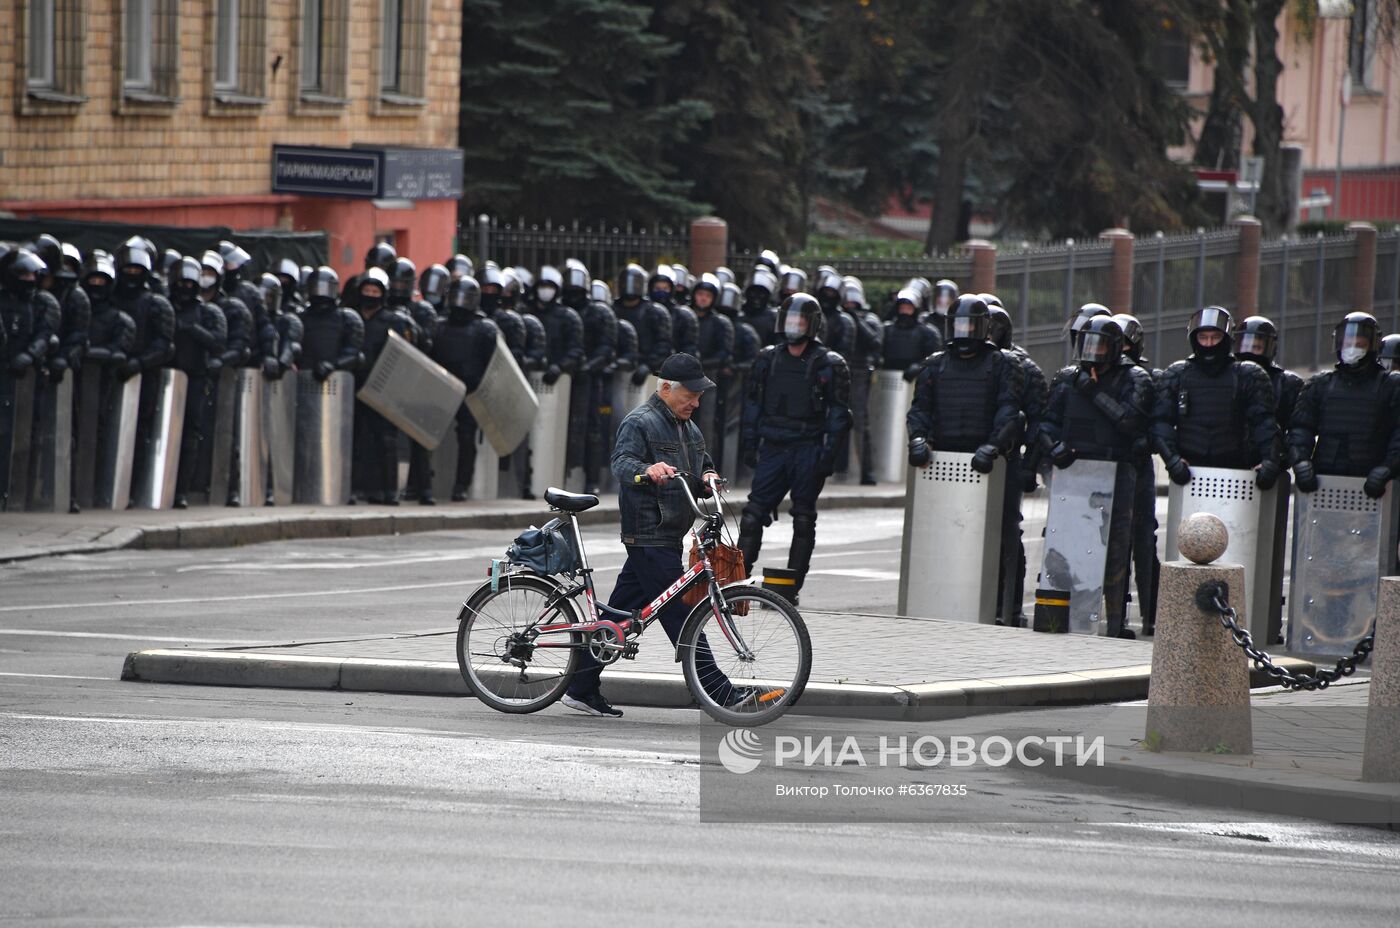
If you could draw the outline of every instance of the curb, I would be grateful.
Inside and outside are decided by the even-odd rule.
[[[455,662],[326,657],[230,650],[151,649],[128,653],[121,673],[122,680],[160,683],[465,696],[470,695]],[[1031,706],[1072,706],[1144,699],[1147,695],[1150,665],[1114,669],[907,685],[809,683],[794,713],[823,715],[834,709],[876,719],[923,720],[947,717],[950,711],[973,708],[1021,709]],[[609,672],[606,678],[613,703],[660,708],[689,708],[695,704],[680,675],[643,672]],[[1291,670],[1304,671],[1314,667],[1309,661],[1283,658]],[[1267,673],[1252,674],[1252,686],[1271,686]]]
[[[1028,752],[1044,762],[1037,766],[1025,765],[1027,769],[1099,787],[1111,787],[1146,792],[1195,805],[1210,805],[1250,812],[1312,819],[1339,823],[1368,825],[1400,831],[1400,797],[1393,786],[1337,780],[1347,786],[1330,787],[1313,782],[1293,783],[1274,781],[1254,770],[1246,774],[1234,768],[1221,766],[1217,769],[1171,769],[1153,765],[1133,766],[1126,762],[1107,762],[1103,767],[1054,765],[1054,751],[1042,745],[1027,744]],[[1171,754],[1163,757],[1188,759],[1189,755]],[[1120,746],[1110,745],[1105,750],[1125,750]]]

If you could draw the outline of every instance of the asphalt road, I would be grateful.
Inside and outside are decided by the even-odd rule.
[[[117,681],[124,653],[139,647],[320,638],[442,627],[507,538],[488,532],[274,544],[229,551],[124,552],[0,567],[0,922],[44,925],[298,925],[482,923],[665,924],[1035,923],[1073,926],[1176,921],[1224,925],[1261,920],[1265,903],[1286,918],[1319,912],[1343,925],[1391,925],[1400,906],[1400,835],[1295,821],[1224,825],[1222,813],[1129,793],[1101,792],[1021,770],[978,771],[968,817],[999,818],[1012,824],[705,824],[699,820],[700,713],[630,708],[624,720],[592,720],[559,707],[525,718],[494,714],[468,699],[147,685]],[[899,513],[874,510],[823,514],[810,596],[827,607],[892,612]],[[595,560],[615,571],[622,556],[610,532],[598,529]],[[770,538],[782,548],[786,522]]]

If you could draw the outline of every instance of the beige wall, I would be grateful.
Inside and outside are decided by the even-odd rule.
[[[84,4],[88,11],[84,86],[88,101],[70,115],[22,115],[16,89],[24,87],[16,57],[23,0],[0,0],[0,164],[0,201],[61,201],[98,198],[140,199],[262,195],[270,192],[271,147],[274,143],[333,146],[361,143],[456,147],[462,6],[455,0],[430,0],[427,56],[427,106],[390,107],[380,101],[377,87],[380,0],[350,0],[348,105],[309,112],[299,103],[296,47],[300,0],[267,0],[267,105],[233,110],[214,105],[208,64],[213,0],[180,0],[180,103],[171,110],[139,115],[121,115],[113,50],[121,0],[94,0]],[[274,78],[270,67],[279,55],[283,60]]]

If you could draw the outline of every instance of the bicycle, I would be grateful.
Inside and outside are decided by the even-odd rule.
[[[810,638],[803,619],[790,601],[749,581],[720,586],[711,567],[710,553],[720,544],[725,522],[720,480],[709,481],[714,512],[703,509],[691,487],[692,474],[675,475],[701,525],[690,530],[700,556],[679,579],[647,606],[628,612],[598,602],[577,514],[598,505],[598,497],[550,488],[543,496],[553,512],[565,515],[578,557],[578,568],[568,581],[493,560],[490,579],[470,595],[459,615],[457,654],[459,669],[471,692],[483,703],[505,713],[530,713],[551,705],[565,693],[584,648],[604,666],[636,657],[642,632],[668,602],[700,583],[707,586],[707,595],[689,614],[675,644],[676,661],[681,662],[686,685],[699,705],[715,720],[734,726],[756,726],[772,722],[797,703],[807,683],[811,665]],[[717,671],[729,679],[729,687],[713,675]],[[715,668],[702,679],[702,666]]]

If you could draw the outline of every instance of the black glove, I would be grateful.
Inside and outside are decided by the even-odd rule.
[[[56,361],[48,370],[48,375],[51,382],[56,385],[61,384],[68,369],[66,363]]]
[[[282,369],[279,360],[273,357],[266,357],[263,362],[262,367],[264,375],[269,379],[276,380],[282,376]]]
[[[1190,482],[1192,475],[1188,464],[1182,457],[1178,456],[1171,461],[1166,463],[1169,476],[1172,482],[1183,486]]]
[[[639,365],[631,377],[631,383],[635,386],[642,386],[650,375],[650,369],[645,365]]]
[[[115,366],[122,366],[127,360],[127,356],[125,352],[119,351],[112,351],[107,359],[107,362]]]
[[[319,381],[324,381],[328,379],[335,370],[334,363],[324,360],[315,365],[313,372],[313,376]]]
[[[1282,471],[1281,467],[1276,461],[1267,460],[1262,462],[1256,470],[1256,485],[1263,490],[1269,490],[1275,485]]]
[[[1073,449],[1064,442],[1060,441],[1055,444],[1050,452],[1052,464],[1059,469],[1063,469],[1068,467],[1078,458]]]
[[[1036,471],[1032,469],[1026,469],[1020,474],[1021,486],[1022,492],[1027,494],[1036,492],[1038,488],[1038,475]]]
[[[758,461],[758,449],[755,447],[745,447],[743,454],[743,462],[746,467],[750,469],[756,468]]]
[[[559,380],[562,373],[561,368],[557,365],[550,365],[542,376],[543,383],[547,385],[551,385],[555,383]]]
[[[224,365],[223,360],[217,356],[211,356],[206,363],[206,371],[210,374],[216,374],[221,370]]]
[[[835,465],[834,454],[827,450],[822,450],[819,454],[817,459],[816,466],[818,476],[825,478],[832,476],[835,470]]]
[[[10,360],[9,369],[11,374],[17,376],[21,375],[30,367],[34,364],[34,358],[28,352],[19,352]]]
[[[1089,372],[1081,368],[1076,373],[1072,381],[1072,385],[1076,391],[1086,394],[1092,394],[1098,387],[1097,383]]]
[[[1384,466],[1378,466],[1370,471],[1365,481],[1363,489],[1367,496],[1374,499],[1380,498],[1384,495],[1386,486],[1392,475],[1390,469]]]
[[[1300,460],[1294,464],[1295,485],[1301,492],[1310,493],[1318,489],[1319,483],[1314,466],[1310,460]]]
[[[993,469],[995,460],[998,454],[997,446],[990,444],[984,444],[977,449],[973,455],[971,462],[972,469],[981,474],[989,474]]]
[[[914,438],[909,442],[908,458],[910,465],[916,467],[926,466],[931,460],[932,455],[925,438]]]
[[[124,381],[129,379],[139,373],[142,369],[140,360],[135,358],[128,358],[121,366],[119,370],[120,379]]]
[[[910,382],[914,381],[922,369],[922,363],[915,363],[906,368],[903,378],[906,382]]]

